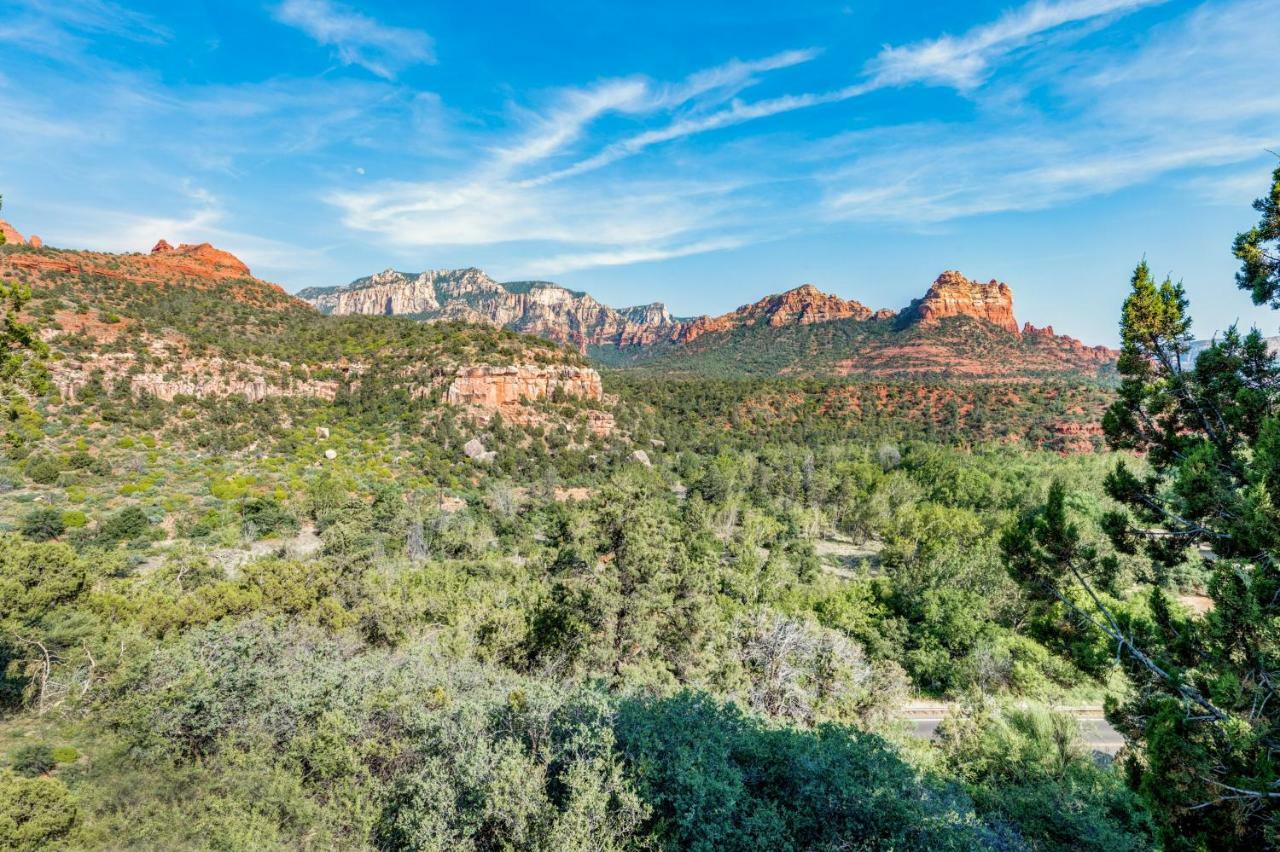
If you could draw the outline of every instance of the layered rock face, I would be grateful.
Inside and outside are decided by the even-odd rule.
[[[482,366],[460,368],[445,394],[445,401],[451,405],[474,406],[496,410],[505,405],[549,398],[557,394],[570,398],[598,401],[603,399],[603,389],[599,373],[591,368],[567,366],[515,365],[502,367]]]
[[[485,416],[498,416],[510,424],[525,426],[547,425],[548,420],[542,411],[525,404],[538,400],[560,397],[600,402],[605,400],[600,376],[593,368],[567,366],[513,365],[509,366],[477,366],[460,368],[446,390],[444,400],[448,404],[466,408]],[[601,437],[611,435],[616,427],[612,413],[602,408],[588,408],[577,416],[585,416],[585,427],[591,433]]]
[[[939,276],[922,299],[915,300],[907,310],[914,321],[926,324],[935,323],[946,317],[966,316],[987,321],[1015,335],[1019,333],[1019,327],[1013,315],[1013,293],[1007,284],[993,280],[985,284],[968,279],[958,271],[948,270]]]
[[[454,270],[432,270],[415,275],[389,269],[338,288],[310,288],[297,294],[327,314],[407,315],[425,319],[444,319],[486,323],[540,336],[584,350],[590,346],[622,346],[655,343],[677,325],[661,304],[615,309],[602,304],[587,294],[571,291],[549,282],[515,282],[501,285],[476,268]]]
[[[902,311],[873,310],[860,302],[825,293],[810,284],[766,297],[722,315],[675,319],[661,302],[615,310],[586,294],[541,281],[498,283],[476,268],[455,270],[438,270],[412,275],[389,270],[342,287],[305,290],[297,294],[324,312],[405,315],[427,320],[449,319],[491,324],[561,342],[585,351],[589,348],[639,348],[665,344],[680,347],[705,337],[747,328],[780,328],[836,322],[884,322],[897,319],[896,331],[918,330],[913,336],[875,334],[876,352],[859,352],[847,363],[837,361],[837,372],[875,361],[878,369],[984,375],[1018,366],[978,361],[971,363],[954,362],[967,347],[950,337],[967,333],[962,329],[922,333],[951,317],[968,317],[1009,335],[1008,346],[1021,346],[1022,359],[1034,361],[1037,369],[1093,369],[1114,359],[1116,353],[1104,347],[1091,347],[1047,329],[1019,326],[1013,312],[1013,292],[1007,284],[993,280],[983,284],[951,269],[939,275],[924,295]]]
[[[69,402],[76,402],[93,375],[100,376],[103,382],[114,386],[124,380],[134,396],[148,395],[169,402],[180,396],[202,399],[242,397],[248,402],[255,403],[268,398],[311,398],[333,401],[339,388],[338,381],[294,377],[289,374],[290,364],[280,363],[271,371],[261,366],[230,362],[220,358],[192,359],[171,362],[167,371],[136,370],[136,359],[129,353],[108,353],[81,359],[64,359],[54,362],[51,368],[51,378],[62,399]]]

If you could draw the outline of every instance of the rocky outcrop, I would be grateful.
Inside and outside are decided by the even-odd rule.
[[[210,243],[190,244],[180,244],[176,249],[169,245],[165,240],[161,239],[152,250],[151,256],[154,261],[164,265],[172,272],[196,277],[217,279],[250,277],[250,268],[232,254],[214,247]]]
[[[586,294],[541,281],[498,283],[479,269],[435,270],[414,274],[389,269],[342,287],[310,288],[297,293],[325,314],[401,315],[430,320],[456,320],[489,324],[548,338],[584,351],[590,346],[626,346],[651,344],[670,336],[677,325],[661,303],[614,310]]]
[[[453,405],[478,407],[495,410],[505,405],[561,396],[567,398],[598,401],[604,399],[600,374],[591,368],[566,366],[514,365],[505,367],[479,366],[460,368],[445,394],[445,401]]]
[[[510,366],[476,366],[460,368],[444,393],[444,402],[465,408],[485,419],[496,416],[513,425],[529,427],[556,423],[563,424],[563,419],[548,418],[545,411],[529,404],[535,401],[569,399],[606,403],[600,377],[593,368],[567,366],[514,365]],[[615,426],[613,414],[602,407],[590,407],[573,413],[576,418],[585,417],[584,425],[589,434],[604,437],[613,433]]]
[[[1104,364],[1118,358],[1118,352],[1104,346],[1088,346],[1077,339],[1056,333],[1051,325],[1043,328],[1037,328],[1028,322],[1023,325],[1022,334],[1024,341],[1044,347],[1057,349],[1069,360]]]
[[[22,245],[28,243],[25,237],[15,228],[6,221],[0,219],[0,232],[4,238],[3,243],[10,245]]]
[[[875,315],[870,309],[856,301],[844,299],[821,291],[810,283],[778,294],[768,296],[754,303],[745,305],[730,313],[716,317],[699,317],[686,324],[674,337],[678,342],[687,343],[705,334],[729,330],[739,327],[764,324],[771,327],[812,324],[846,319],[865,320]]]
[[[340,386],[337,381],[292,377],[289,364],[281,362],[274,370],[230,362],[220,358],[182,360],[165,372],[150,370],[136,372],[136,360],[130,353],[107,353],[83,359],[64,359],[52,362],[51,378],[62,399],[68,402],[77,401],[85,388],[96,375],[105,385],[115,386],[122,381],[127,382],[132,396],[148,395],[164,401],[172,401],[180,396],[201,399],[241,397],[251,404],[270,398],[311,398],[333,401]]]
[[[965,316],[989,322],[1015,335],[1019,333],[1019,327],[1013,315],[1012,291],[1007,284],[993,280],[985,284],[968,279],[958,271],[948,270],[939,276],[922,299],[916,300],[906,309],[908,318],[913,322],[924,324],[934,324],[947,317]]]

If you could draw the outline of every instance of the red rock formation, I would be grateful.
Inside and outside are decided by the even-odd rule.
[[[0,233],[3,233],[5,244],[25,244],[26,241],[22,234],[7,222],[0,219]]]
[[[28,239],[28,245],[34,248],[40,248],[44,245],[42,240],[39,236],[32,234]]]
[[[160,239],[151,250],[151,254],[156,254],[169,253],[173,252],[173,247],[164,239]]]
[[[560,395],[571,398],[595,401],[605,401],[599,374],[591,368],[563,366],[514,365],[505,367],[479,366],[459,368],[443,399],[448,404],[467,407],[485,417],[498,416],[508,423],[523,426],[548,425],[546,413],[525,403]],[[585,411],[587,430],[596,436],[608,436],[615,428],[614,416],[609,411],[592,408]]]
[[[736,327],[757,325],[763,322],[771,327],[812,324],[844,319],[866,320],[874,316],[873,312],[859,302],[824,293],[810,283],[778,294],[768,296],[754,303],[740,307],[736,311],[717,317],[700,317],[684,325],[673,337],[679,342],[687,343],[704,334],[729,330]]]
[[[993,280],[985,284],[970,280],[957,271],[947,270],[940,275],[923,298],[914,301],[907,310],[914,321],[925,324],[933,324],[946,317],[967,316],[989,322],[1015,335],[1020,331],[1013,314],[1012,292],[1007,284]]]
[[[495,410],[508,404],[547,398],[558,392],[570,398],[600,401],[604,398],[600,375],[593,369],[582,367],[556,366],[514,365],[505,367],[481,366],[460,368],[455,378],[446,391],[445,400],[448,404],[474,406]]]
[[[1064,335],[1056,334],[1052,326],[1037,328],[1028,322],[1023,325],[1022,332],[1024,340],[1041,348],[1057,350],[1064,358],[1078,362],[1091,362],[1102,364],[1117,359],[1119,352],[1104,346],[1088,346],[1077,339]]]
[[[153,249],[152,257],[157,262],[166,263],[173,271],[199,277],[218,279],[227,278],[242,278],[250,276],[250,270],[246,265],[232,254],[215,248],[209,243],[199,244],[180,244],[177,248],[166,251],[162,249],[158,253]]]

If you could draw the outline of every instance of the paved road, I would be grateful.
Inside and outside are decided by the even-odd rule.
[[[1100,716],[1083,715],[1078,717],[1083,741],[1091,750],[1113,756],[1124,743],[1123,737]],[[909,720],[913,725],[912,735],[922,739],[932,739],[935,735],[939,724],[942,720],[942,715],[927,714],[922,716],[912,715]]]

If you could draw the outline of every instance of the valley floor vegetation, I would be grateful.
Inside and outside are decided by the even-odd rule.
[[[47,294],[5,284],[4,443],[0,489],[0,849],[1155,849],[1263,848],[1277,843],[1276,546],[1277,368],[1257,336],[1228,335],[1189,371],[1175,362],[1188,341],[1185,298],[1139,268],[1125,312],[1120,391],[1104,425],[1113,451],[1065,455],[984,431],[924,425],[908,411],[855,427],[822,418],[737,417],[742,397],[787,393],[777,381],[720,382],[609,374],[618,426],[612,438],[549,427],[475,423],[433,398],[371,381],[344,386],[334,401],[292,398],[155,401],[110,380],[62,401],[47,383],[48,348],[36,333]],[[1274,253],[1280,170],[1259,232],[1236,246],[1255,297],[1274,300],[1280,284]],[[1114,761],[1090,753],[1074,720],[1053,707],[1104,703],[1129,742]],[[307,347],[349,351],[380,326],[370,322],[309,326]],[[901,712],[914,699],[953,706],[933,742],[911,738]],[[422,334],[440,346],[485,350],[515,338],[456,325]],[[497,454],[476,462],[462,448],[474,436]]]

